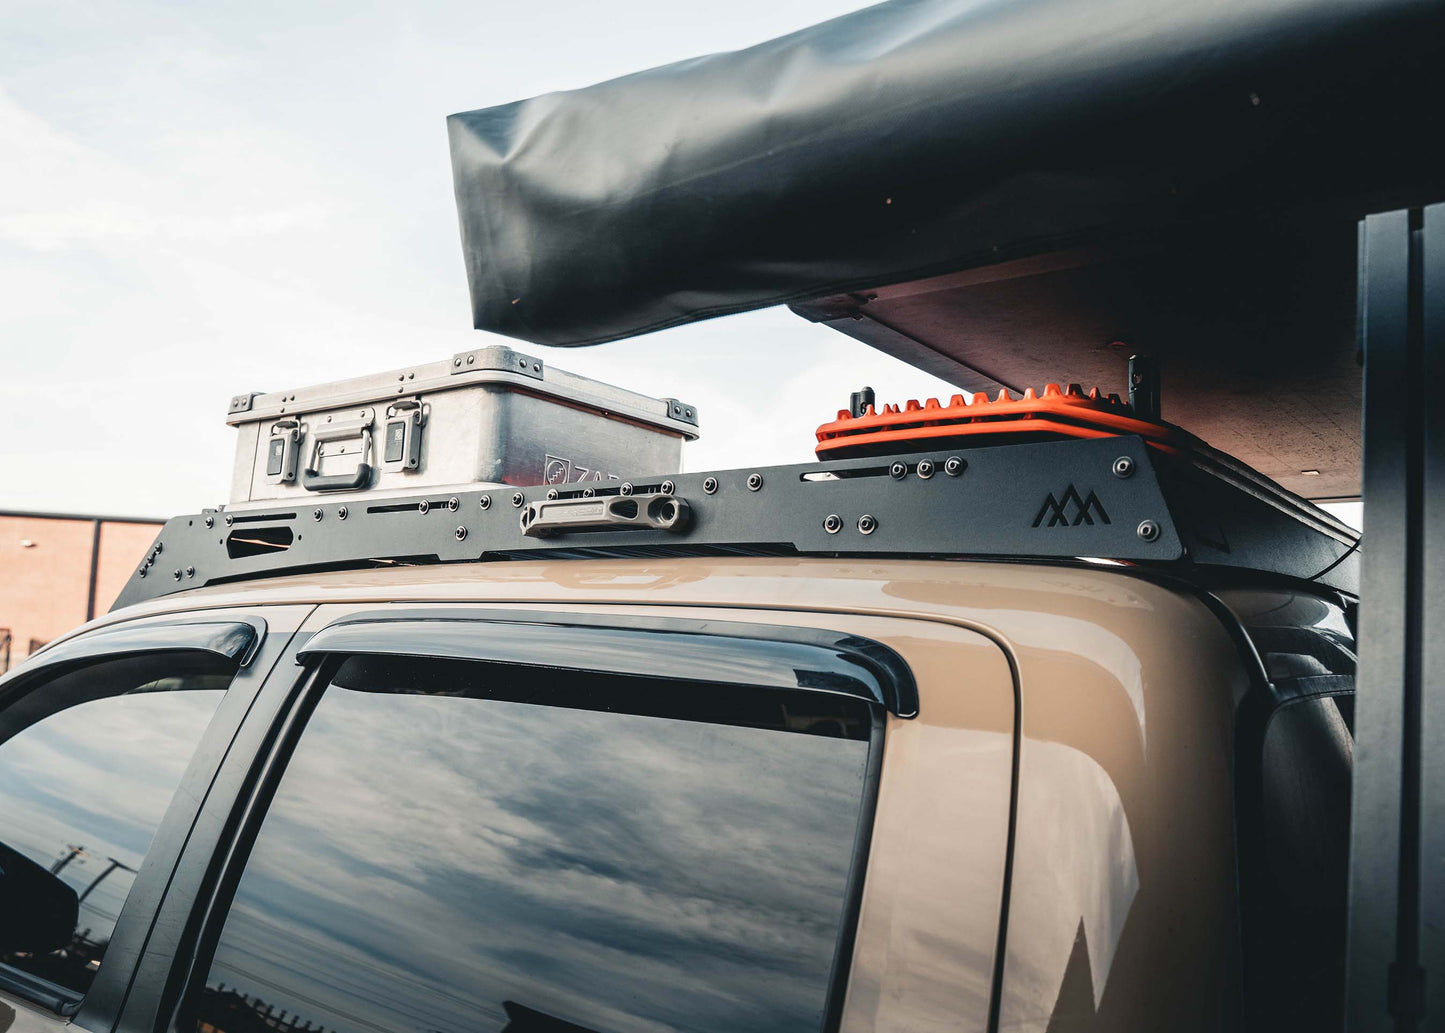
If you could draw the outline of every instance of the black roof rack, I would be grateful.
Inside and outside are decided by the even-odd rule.
[[[1007,445],[720,472],[679,474],[556,488],[519,487],[400,498],[308,500],[306,504],[235,512],[215,510],[170,519],[121,593],[115,608],[199,586],[319,570],[385,565],[655,555],[777,555],[1048,559],[1093,558],[1148,565],[1241,568],[1317,582],[1345,593],[1357,594],[1359,537],[1352,529],[1259,475],[1210,450],[1165,455],[1134,436]]]

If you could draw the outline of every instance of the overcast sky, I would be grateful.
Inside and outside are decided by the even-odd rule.
[[[226,501],[235,433],[223,424],[227,396],[245,390],[278,390],[440,358],[493,337],[472,330],[453,199],[444,120],[447,114],[579,86],[669,61],[749,45],[861,6],[844,0],[736,0],[714,5],[659,0],[482,2],[184,4],[119,0],[4,0],[0,53],[0,433],[0,507],[164,516]],[[703,436],[684,459],[691,470],[808,459],[814,430],[866,382],[888,401],[949,391],[943,383],[786,311],[771,309],[588,349],[534,349],[558,366],[648,393],[687,398],[700,406]]]

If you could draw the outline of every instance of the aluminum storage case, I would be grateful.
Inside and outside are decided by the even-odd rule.
[[[542,360],[501,345],[462,351],[449,360],[284,392],[243,394],[231,398],[227,422],[239,430],[230,508],[339,494],[398,495],[482,486],[555,484],[616,479],[619,472],[668,474],[680,471],[682,442],[698,437],[696,408],[679,400],[648,397],[550,367]]]

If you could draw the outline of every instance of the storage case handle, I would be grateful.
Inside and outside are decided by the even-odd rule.
[[[312,434],[312,447],[310,457],[302,474],[302,485],[306,490],[317,492],[360,489],[370,484],[372,473],[372,418],[370,409],[361,418],[319,426]],[[359,460],[354,470],[348,473],[325,475],[319,474],[320,445],[326,441],[343,439],[360,436],[362,446]]]

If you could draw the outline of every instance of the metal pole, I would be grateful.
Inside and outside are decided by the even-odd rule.
[[[92,620],[95,616],[98,573],[99,555],[102,527],[102,521],[98,518],[93,520],[92,549],[90,559],[88,596],[86,611],[86,621]]]
[[[1441,339],[1445,205],[1369,216],[1361,225],[1358,326],[1364,361],[1364,520],[1367,537],[1363,552],[1351,859],[1347,1019],[1352,1033],[1369,1030],[1411,1031],[1445,1026],[1445,952],[1440,924],[1445,898],[1445,712],[1445,552],[1445,400],[1442,396],[1445,342]]]

